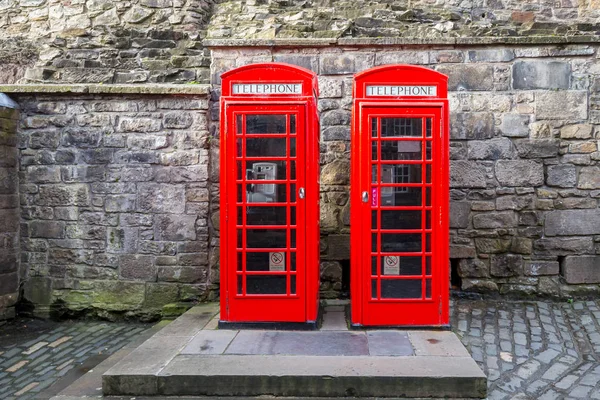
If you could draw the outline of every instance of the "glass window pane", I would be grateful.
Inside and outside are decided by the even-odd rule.
[[[426,275],[431,275],[431,257],[429,256],[427,257],[426,258]]]
[[[409,280],[387,279],[381,279],[381,297],[385,299],[420,299],[422,296],[422,280]]]
[[[418,252],[422,251],[422,235],[418,233],[416,234],[403,234],[399,233],[393,234],[389,234],[381,233],[381,252]]]
[[[246,275],[246,294],[287,294],[286,285],[286,276],[266,276],[264,275],[258,276]]]
[[[243,115],[239,114],[237,114],[236,117],[236,128],[237,126],[236,133],[238,134],[242,134],[243,132],[243,122],[242,124],[243,119]]]
[[[286,192],[287,184],[246,184],[246,203],[285,203],[286,199]]]
[[[431,183],[431,176],[432,166],[431,164],[427,164],[426,167],[426,183]]]
[[[296,116],[295,114],[291,114],[290,117],[290,132],[291,134],[295,134],[296,132]]]
[[[296,201],[296,184],[290,184],[290,203],[295,203]]]
[[[410,183],[422,183],[422,165],[419,164],[415,165],[397,164],[393,165],[387,164],[381,164],[381,183],[393,183],[397,184]]]
[[[275,207],[276,206],[258,207],[250,207],[238,207],[238,217],[237,221],[238,225],[242,225],[243,221],[244,209],[246,214],[246,225],[287,225],[287,210],[285,206]]]
[[[236,141],[236,157],[242,157],[243,153],[242,154],[243,144],[243,139],[239,138]]]
[[[422,137],[422,118],[381,118],[381,137]]]
[[[373,161],[377,161],[378,159],[378,150],[377,141],[372,141],[372,159]],[[383,147],[382,148],[383,150]]]
[[[246,141],[246,157],[285,157],[287,154],[286,147],[287,143],[287,139],[283,138],[248,138]]]
[[[290,156],[292,157],[296,157],[296,139],[294,138],[290,138]]]
[[[427,252],[431,252],[431,234],[426,234],[426,247],[425,251]]]
[[[431,141],[427,141],[426,144],[426,160],[432,160],[432,143]]]
[[[296,248],[296,229],[291,229],[290,232],[290,244],[291,248]]]
[[[286,115],[246,115],[246,134],[286,134]]]
[[[381,160],[422,160],[422,141],[417,141],[399,140],[397,141],[381,141]]]
[[[430,118],[426,118],[426,135],[427,137],[431,137],[432,135],[432,119]]]
[[[246,161],[246,180],[286,180],[286,168],[287,166],[285,161]]]
[[[407,276],[420,275],[422,274],[422,257],[412,257],[400,256],[399,263],[399,275]]]
[[[371,121],[371,136],[373,137],[377,137],[377,131],[378,119],[376,118],[372,118]]]
[[[371,296],[374,300],[375,299],[377,298],[377,279],[372,279],[371,282]]]
[[[296,180],[296,161],[292,160],[290,162],[290,180]]]
[[[238,252],[237,255],[237,271],[242,271],[243,269],[243,254],[242,252]]]
[[[381,189],[381,197],[380,195],[381,206],[422,206],[422,188],[418,187],[385,187]]]
[[[371,237],[372,251],[372,252],[376,252],[378,251],[377,234],[375,233],[373,233]]]
[[[372,259],[371,262],[372,264],[371,275],[377,275],[377,261],[378,257],[374,256],[372,256],[371,259]]]
[[[426,206],[431,206],[431,189],[432,188],[428,187],[426,189]]]
[[[296,225],[296,207],[292,206],[291,208],[290,206],[290,225],[292,225],[292,226]]]
[[[431,300],[432,296],[431,279],[427,279],[426,282],[426,298]]]
[[[290,255],[290,270],[292,271],[296,271],[296,252],[291,252]]]
[[[243,294],[243,277],[242,275],[238,275],[237,278],[237,294]]]
[[[238,229],[237,232],[237,248],[243,248],[243,231],[242,229]]]
[[[431,211],[426,211],[426,229],[431,229]]]
[[[372,216],[371,225],[371,229],[377,229],[378,227],[378,214],[377,210],[372,210]]]
[[[287,231],[284,229],[270,229],[266,230],[258,229],[248,229],[246,234],[247,248],[287,248]]]
[[[404,211],[396,210],[381,210],[381,229],[422,229],[421,222],[422,212],[419,210]]]
[[[290,294],[296,294],[296,277],[295,275],[291,275],[290,278]]]

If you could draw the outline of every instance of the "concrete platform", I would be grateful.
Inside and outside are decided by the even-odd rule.
[[[287,397],[392,397],[430,398],[435,397],[470,398],[486,398],[486,377],[453,332],[437,331],[406,331],[394,330],[348,331],[339,306],[327,307],[322,331],[305,332],[295,331],[217,330],[217,308],[213,304],[195,307],[159,332],[103,374],[103,387],[104,395],[155,396],[260,396],[265,395]]]

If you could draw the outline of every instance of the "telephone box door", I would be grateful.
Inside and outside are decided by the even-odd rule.
[[[301,105],[258,107],[254,106],[228,105],[226,111],[227,134],[235,135],[235,140],[229,140],[225,150],[227,170],[226,191],[229,197],[235,192],[236,200],[228,203],[228,243],[232,244],[227,252],[228,282],[227,303],[230,321],[282,321],[301,322],[306,320],[305,275],[305,235],[304,224],[299,222],[305,220],[305,207],[303,191],[305,178],[304,165],[298,161],[305,158],[305,107]]]
[[[444,93],[443,81],[426,81],[437,77],[437,72],[406,66],[380,68],[380,74],[384,84],[377,82],[377,73],[363,78],[376,80],[370,85],[355,87],[355,91],[366,94],[364,99],[356,100],[354,106],[352,168],[352,261],[352,321],[354,325],[377,326],[444,326],[448,324],[448,181],[449,177],[447,117],[447,100],[420,98],[413,100],[399,95],[399,93]],[[395,82],[399,76],[420,79],[417,83]],[[358,79],[358,85],[366,83]]]

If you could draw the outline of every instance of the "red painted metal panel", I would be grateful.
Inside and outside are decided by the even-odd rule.
[[[449,206],[449,131],[446,77],[436,72],[419,67],[403,66],[384,66],[360,73],[355,77],[352,136],[351,229],[351,318],[353,324],[368,326],[446,326],[449,322],[448,234]],[[419,96],[428,91],[436,96]],[[397,95],[404,90],[408,95]]]
[[[318,182],[319,170],[318,120],[315,95],[317,91],[316,78],[312,72],[285,64],[271,63],[246,66],[226,73],[222,75],[220,172],[221,184],[221,219],[220,252],[221,320],[228,322],[310,322],[316,320],[318,303],[319,252],[318,248],[319,192]]]

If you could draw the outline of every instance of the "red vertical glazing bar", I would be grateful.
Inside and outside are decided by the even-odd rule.
[[[247,121],[246,114],[242,114],[242,136],[241,163],[242,167],[241,174],[243,182],[242,185],[242,224],[243,222],[242,231],[242,296],[246,297],[247,291],[246,281],[247,255],[247,203],[247,198],[246,191],[247,187],[246,180],[247,179],[246,172],[246,123]],[[233,217],[237,220],[237,214]]]
[[[376,152],[377,158],[376,171],[377,181],[376,179],[377,185],[376,189],[377,197],[376,209],[377,211],[377,222],[376,231],[377,229],[376,237],[377,245],[376,249],[377,253],[376,259],[377,271],[377,299],[381,301],[381,277],[382,251],[381,253],[382,243],[380,213],[382,189],[381,184],[382,180],[381,141],[382,134],[381,127],[382,118],[378,117],[376,119],[376,125],[377,139],[376,137],[377,148]]]
[[[426,251],[426,201],[426,193],[427,189],[426,172],[427,167],[426,154],[427,119],[425,116],[421,121],[422,123],[422,146],[421,153],[423,181],[422,182],[422,200],[421,209],[422,217],[421,215],[422,243],[422,251],[423,255],[421,256],[422,268],[421,281],[422,279],[422,299],[426,299],[426,281],[425,277],[426,273],[425,267]]]
[[[290,114],[286,114],[286,190],[287,194],[286,201],[286,250],[284,253],[286,256],[285,266],[286,265],[285,273],[286,279],[286,294],[289,298],[291,294],[290,260],[291,248],[291,210],[290,206],[291,202],[290,180],[291,176],[291,165],[290,156],[291,152],[290,119]]]

